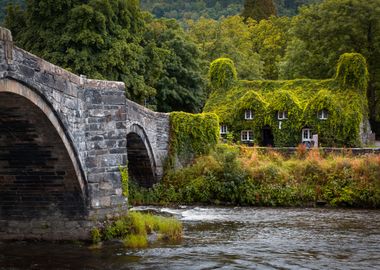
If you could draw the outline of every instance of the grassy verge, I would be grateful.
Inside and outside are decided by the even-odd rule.
[[[343,155],[331,154],[325,154],[320,150],[307,151],[300,146],[294,156],[286,157],[274,151],[268,151],[264,154],[257,149],[238,146],[219,145],[213,153],[197,158],[192,165],[181,170],[168,172],[164,179],[152,189],[141,188],[130,182],[129,200],[133,204],[223,204],[258,206],[311,206],[317,203],[324,203],[330,206],[340,206],[374,208],[380,207],[380,155],[353,156],[348,152]]]
[[[157,240],[170,241],[176,241],[182,239],[182,224],[177,220],[173,218],[169,218],[136,212],[131,212],[127,215],[116,220],[108,222],[103,228],[94,228],[92,231],[92,238],[94,243],[98,243],[104,240],[122,239],[125,246],[129,248],[141,248],[149,246],[148,235],[155,235]]]

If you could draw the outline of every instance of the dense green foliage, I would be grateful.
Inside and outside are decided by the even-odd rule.
[[[196,20],[201,17],[205,17],[209,18],[218,19],[223,16],[227,17],[228,16],[235,15],[240,13],[242,8],[243,0],[185,0],[181,1],[175,0],[160,0],[156,1],[146,0],[141,1],[142,8],[146,9],[159,18],[161,17],[174,18],[180,20],[184,20],[189,19]]]
[[[192,161],[194,157],[209,153],[216,145],[219,139],[219,126],[218,117],[214,114],[209,114],[205,113],[201,114],[192,114],[181,112],[172,112],[170,115],[170,162],[178,163],[185,165]],[[178,166],[178,164],[169,164],[171,165]]]
[[[188,37],[175,21],[161,20],[154,20],[149,15],[142,13],[137,0],[96,0],[82,1],[78,0],[54,1],[28,0],[25,11],[12,6],[8,10],[8,15],[6,19],[6,26],[12,30],[17,45],[53,63],[63,67],[78,74],[84,74],[91,78],[123,81],[126,85],[128,97],[140,103],[149,102],[152,107],[164,111],[179,109],[191,112],[200,111],[204,98],[200,55],[195,44]]]
[[[182,237],[182,224],[177,220],[173,218],[167,218],[159,216],[155,216],[148,214],[144,214],[137,212],[131,212],[126,216],[124,216],[112,221],[108,221],[102,228],[94,228],[92,231],[92,238],[94,243],[97,243],[103,240],[122,239],[126,247],[131,248],[143,248],[148,246],[148,235],[154,233],[158,234],[158,239],[168,241],[179,241]]]
[[[154,203],[165,204],[174,203],[179,204],[188,203],[249,205],[250,206],[312,206],[319,202],[324,202],[330,206],[340,206],[374,208],[380,207],[380,155],[370,155],[358,157],[353,157],[348,153],[341,155],[327,155],[315,150],[308,152],[301,146],[295,155],[287,158],[272,150],[262,154],[259,149],[223,145],[219,145],[216,150],[210,155],[199,157],[192,166],[168,174],[161,183],[156,185],[153,189],[134,188],[130,196],[130,202],[137,204]]]
[[[370,115],[373,124],[375,124],[375,120],[380,122],[380,62],[377,60],[380,59],[380,1],[342,0],[326,0],[320,4],[302,8],[300,14],[294,18],[291,31],[295,36],[288,47],[282,68],[282,73],[284,78],[298,78],[302,77],[315,78],[323,78],[332,77],[335,73],[334,63],[338,60],[341,54],[349,52],[356,52],[360,53],[367,59],[370,78],[367,94],[369,103]]]
[[[174,18],[180,20],[196,20],[202,17],[214,19],[216,20],[221,18],[222,16],[226,17],[241,14],[244,6],[244,0],[184,0],[180,1],[176,0],[158,0],[154,1],[150,0],[141,0],[141,4],[142,8],[147,10],[158,18],[164,17],[169,18]],[[323,0],[273,0],[279,16],[294,16],[300,6],[320,2]]]
[[[268,20],[262,20],[257,24],[255,24],[250,28],[252,44],[252,50],[259,55],[263,65],[262,77],[265,79],[275,80],[279,78],[279,69],[280,63],[285,54],[286,49],[291,39],[291,35],[289,33],[289,29],[291,26],[291,20],[286,17],[272,17]]]
[[[341,55],[339,59],[337,67],[336,78],[339,82],[341,89],[356,89],[360,91],[365,95],[368,85],[368,81],[369,77],[368,72],[366,59],[360,54],[354,53],[346,53]]]
[[[147,28],[144,38],[145,56],[150,63],[148,66],[156,75],[150,80],[144,75],[147,83],[157,90],[156,96],[152,98],[152,103],[156,106],[158,111],[168,112],[175,111],[199,112],[203,105],[205,98],[204,90],[205,88],[205,80],[201,75],[203,66],[200,52],[195,44],[174,19],[153,19],[146,16]]]
[[[278,14],[277,13],[273,0],[245,0],[242,15],[245,18],[251,18],[257,21],[260,21],[264,19],[267,19],[272,16],[276,16]]]
[[[1,25],[6,13],[6,8],[8,4],[18,5],[22,6],[26,3],[25,2],[24,0],[0,0],[0,25]]]
[[[219,58],[217,59],[211,63],[209,73],[209,78],[210,84],[213,89],[222,89],[226,90],[230,88],[236,83],[237,79],[237,72],[235,68],[234,63],[231,59],[227,58]]]
[[[314,80],[304,79],[285,81],[240,81],[226,91],[225,88],[214,88],[205,106],[204,111],[217,113],[221,123],[228,126],[229,131],[236,141],[240,141],[240,132],[244,130],[252,130],[254,137],[253,142],[258,145],[263,144],[263,127],[270,128],[274,136],[274,145],[279,147],[284,146],[294,146],[301,142],[301,130],[306,127],[312,129],[313,134],[319,134],[319,144],[326,146],[360,146],[360,123],[367,118],[367,102],[362,90],[367,77],[365,61],[360,54],[347,54],[342,56],[339,66],[339,72],[335,79],[323,80]],[[329,112],[328,119],[318,119],[318,113],[323,110]],[[253,114],[253,120],[244,119],[245,110],[251,110]],[[278,120],[277,112],[287,112],[286,119]],[[344,80],[353,87],[342,87],[341,82],[343,77],[348,79]],[[352,76],[352,70],[361,70],[355,73],[355,80],[351,80]],[[357,59],[362,59],[361,65],[357,64]]]
[[[232,16],[227,18],[223,18],[218,21],[211,19],[202,18],[197,21],[188,21],[188,32],[198,47],[202,54],[202,57],[207,61],[207,65],[218,57],[227,57],[232,59],[236,64],[236,68],[241,79],[256,79],[261,78],[262,69],[262,65],[259,54],[252,50],[252,35],[251,28],[255,25],[254,21],[250,20],[244,23],[243,18],[239,16]],[[205,65],[205,70],[208,70]]]

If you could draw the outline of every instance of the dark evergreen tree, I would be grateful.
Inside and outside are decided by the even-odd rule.
[[[244,4],[244,8],[242,14],[243,18],[252,18],[256,20],[256,21],[260,21],[264,19],[268,19],[271,16],[276,16],[277,14],[276,8],[273,2],[273,0],[245,0]]]

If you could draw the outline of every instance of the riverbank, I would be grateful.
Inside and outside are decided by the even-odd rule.
[[[255,148],[232,145],[221,144],[209,155],[198,157],[191,166],[175,171],[169,171],[161,182],[150,189],[142,188],[131,182],[129,186],[129,200],[133,205],[146,204],[157,204],[161,205],[172,204],[238,205],[249,206],[304,206],[324,205],[334,207],[380,208],[380,154],[370,154],[355,156],[349,151],[342,153],[325,153],[321,150],[312,150],[308,151],[301,145],[293,155],[284,155],[273,150],[268,150],[264,153]]]

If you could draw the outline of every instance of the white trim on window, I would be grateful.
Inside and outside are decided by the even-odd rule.
[[[228,133],[228,129],[227,125],[221,125],[220,128],[220,134],[223,135],[227,134]]]
[[[312,140],[312,133],[310,128],[305,128],[303,129],[302,130],[302,142],[311,142]]]
[[[321,109],[323,110],[318,111],[318,119],[323,120],[327,120],[328,118],[328,111],[325,109]]]
[[[244,113],[245,120],[252,120],[253,118],[253,114],[252,110],[245,110],[245,115]]]
[[[277,115],[278,120],[283,120],[288,119],[288,112],[286,111],[279,111],[278,110]]]
[[[241,141],[244,142],[252,142],[253,140],[253,131],[249,130],[243,130],[245,131],[241,131]]]

